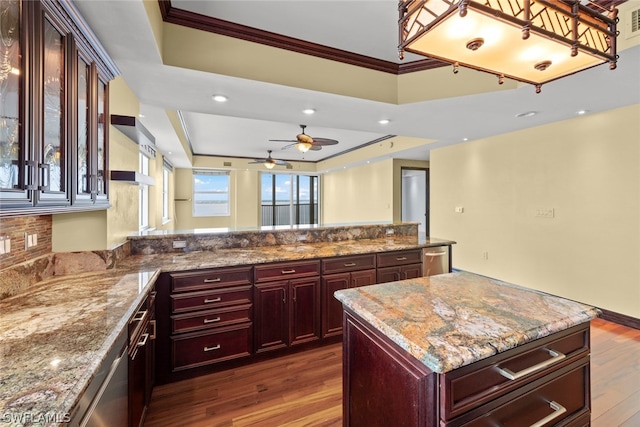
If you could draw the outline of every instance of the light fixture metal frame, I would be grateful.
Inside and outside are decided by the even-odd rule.
[[[611,70],[615,69],[618,60],[616,40],[619,33],[617,29],[618,9],[612,6],[608,11],[608,16],[600,13],[584,5],[578,0],[483,0],[483,4],[474,0],[400,0],[398,5],[399,17],[398,23],[399,35],[399,57],[403,60],[405,51],[440,60],[452,64],[456,73],[458,65],[496,75],[501,85],[505,77],[536,86],[536,92],[540,92],[541,85],[608,62]],[[571,51],[571,56],[575,56],[580,52],[587,53],[602,60],[602,62],[552,78],[541,83],[491,69],[432,54],[410,47],[419,39],[457,11],[462,18],[467,15],[469,9],[500,21],[522,29],[522,38],[526,39],[533,33],[567,46]],[[543,5],[545,12],[549,10],[565,21],[569,30],[568,34],[563,34],[554,28],[548,29],[535,25],[535,18],[532,14],[531,4]],[[433,18],[430,22],[422,23],[411,19],[422,12],[427,16]],[[588,27],[585,31],[592,29],[593,34],[578,33],[579,23],[583,23]],[[448,8],[439,14],[431,8],[436,3],[441,7],[448,4]],[[507,14],[505,10],[517,11],[513,15]],[[417,30],[408,27],[414,25],[421,27]],[[520,10],[515,9],[513,4],[521,6]],[[606,11],[602,6],[594,5]]]

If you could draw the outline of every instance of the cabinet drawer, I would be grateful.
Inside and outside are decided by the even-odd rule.
[[[172,344],[172,368],[173,372],[246,356],[251,355],[252,328],[250,323],[216,329],[216,332],[186,334],[171,338]]]
[[[244,304],[251,303],[252,299],[251,284],[244,286],[238,286],[231,288],[225,288],[208,291],[203,291],[178,294],[170,295],[172,312],[176,313],[221,307],[238,304]]]
[[[256,283],[269,281],[303,277],[318,276],[320,273],[320,260],[316,260],[310,261],[288,263],[283,263],[255,266],[255,279]]]
[[[397,266],[401,265],[421,263],[421,249],[413,250],[382,253],[377,254],[377,266],[380,267]]]
[[[366,255],[348,256],[336,258],[324,259],[322,261],[322,273],[327,274],[345,272],[360,270],[372,269],[376,267],[376,258],[375,254],[368,254]]]
[[[588,358],[584,364],[537,387],[517,397],[505,396],[500,406],[487,408],[479,408],[480,417],[459,425],[463,427],[489,427],[510,425],[515,426],[550,425],[574,425],[575,421],[588,419],[590,411],[590,397],[585,386],[589,381],[589,366]],[[576,425],[585,425],[581,423]]]
[[[486,359],[444,374],[441,412],[444,419],[449,419],[527,384],[546,375],[551,372],[589,354],[589,322],[532,342]],[[517,375],[517,379],[510,379],[501,374],[500,370],[516,373],[526,373],[528,368],[532,371],[527,374]]]
[[[173,333],[181,333],[190,332],[198,330],[207,329],[251,321],[251,304],[243,304],[245,305],[227,307],[213,310],[199,311],[192,313],[180,314],[171,316]]]
[[[230,268],[203,270],[189,272],[171,273],[171,288],[173,292],[181,292],[220,287],[227,287],[231,285],[251,284],[251,267],[244,268]]]

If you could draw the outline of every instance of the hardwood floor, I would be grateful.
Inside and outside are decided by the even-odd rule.
[[[186,426],[228,427],[251,426],[342,426],[341,344],[336,344],[301,353],[155,388],[145,427]],[[592,322],[591,335],[592,354],[591,363],[592,427],[640,427],[640,331],[598,319]]]

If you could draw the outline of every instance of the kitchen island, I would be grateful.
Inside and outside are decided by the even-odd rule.
[[[335,295],[344,305],[344,426],[482,426],[503,425],[526,426],[561,425],[582,426],[590,423],[589,351],[589,322],[599,314],[596,308],[475,274],[460,272],[338,291]]]

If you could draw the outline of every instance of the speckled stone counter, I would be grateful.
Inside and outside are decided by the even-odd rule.
[[[444,373],[532,341],[589,321],[599,315],[598,309],[554,296],[470,273],[461,272],[337,291],[334,296],[348,309],[352,311],[434,372]]]
[[[54,425],[68,421],[74,407],[118,336],[146,294],[150,284],[155,282],[158,272],[154,270],[141,270],[134,273],[126,273],[116,270],[97,272],[52,278],[16,296],[0,301],[0,367],[0,425],[18,426],[23,425]]]
[[[115,268],[92,272],[50,277],[0,302],[0,426],[42,425],[57,425],[65,421],[118,336],[156,278],[162,272],[241,265],[249,265],[280,261],[307,259],[448,245],[456,242],[437,239],[420,240],[416,237],[396,236],[390,239],[348,240],[338,242],[256,247],[180,253],[164,253],[149,255],[132,255],[117,263]],[[50,422],[43,421],[45,416],[50,417]]]

